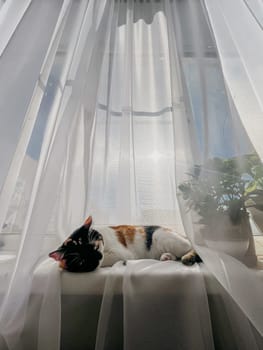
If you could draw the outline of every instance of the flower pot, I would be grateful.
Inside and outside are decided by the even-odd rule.
[[[196,234],[200,243],[210,248],[219,252],[223,252],[236,258],[244,263],[248,266],[255,266],[257,262],[257,258],[255,252],[254,240],[253,237],[249,220],[249,216],[244,216],[238,224],[233,224],[230,219],[228,213],[217,213],[214,216],[201,219],[200,216],[198,220],[196,214],[194,221]]]

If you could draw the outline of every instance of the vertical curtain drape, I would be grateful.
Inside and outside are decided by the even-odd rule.
[[[7,0],[0,9],[0,28],[9,22],[1,39],[0,74],[1,167],[0,178],[1,191],[0,202],[0,270],[1,285],[0,304],[0,349],[16,350],[22,348],[59,349],[60,321],[60,272],[52,262],[45,262],[48,251],[60,242],[91,213],[96,224],[158,224],[172,226],[177,231],[188,236],[210,272],[214,275],[234,301],[235,321],[242,320],[239,332],[249,334],[249,341],[241,344],[244,349],[261,347],[259,341],[254,338],[255,333],[263,334],[262,275],[256,268],[256,257],[250,225],[253,208],[261,209],[262,178],[261,109],[262,62],[260,49],[262,40],[262,2],[239,1],[227,2],[184,0],[141,1],[123,0],[58,1],[36,0],[21,2],[19,12],[12,16],[12,1]],[[128,266],[125,278],[125,347],[130,350],[133,331],[132,302],[137,276],[149,265],[144,262]],[[200,338],[200,330],[196,327],[195,338],[209,350],[211,329]],[[28,327],[35,326],[35,340],[30,346],[26,337]],[[41,263],[48,264],[51,274],[42,276],[36,268]],[[204,290],[203,282],[196,279],[189,281],[194,289]],[[205,316],[209,319],[206,299],[200,294]],[[101,335],[107,328],[105,314],[101,320]],[[162,275],[164,266],[154,266]],[[102,337],[97,344],[98,350],[102,344]],[[171,274],[178,268],[171,265]]]
[[[262,29],[263,31],[263,6],[261,1],[232,1],[230,5],[226,0],[219,3],[215,1],[204,1],[206,10],[208,14],[215,38],[222,65],[225,78],[235,105],[244,126],[256,150],[262,159],[262,145],[261,141],[262,129],[263,100],[262,91],[263,76],[262,71],[262,52],[261,48],[263,44]],[[238,16],[235,16],[235,12],[238,7]]]

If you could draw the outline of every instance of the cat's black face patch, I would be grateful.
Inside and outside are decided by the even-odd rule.
[[[49,254],[49,256],[60,262],[60,267],[68,271],[73,272],[89,272],[94,270],[98,267],[100,262],[103,257],[102,252],[103,243],[103,239],[100,233],[84,225],[72,233],[72,235],[55,251]]]

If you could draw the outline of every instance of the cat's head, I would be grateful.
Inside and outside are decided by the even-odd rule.
[[[50,253],[49,256],[57,261],[59,261],[59,265],[61,268],[71,272],[89,272],[94,270],[101,264],[103,256],[104,244],[102,235],[97,231],[91,228],[92,221],[92,217],[90,216],[81,227],[74,231],[64,242],[58,249]]]

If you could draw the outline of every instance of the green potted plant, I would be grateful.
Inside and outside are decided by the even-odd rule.
[[[245,156],[227,159],[217,158],[210,159],[202,166],[196,165],[188,175],[189,179],[179,184],[179,190],[188,211],[191,210],[197,230],[207,246],[223,251],[244,261],[249,265],[253,265],[256,260],[254,244],[249,219],[250,211],[253,207],[257,210],[263,210],[263,167],[259,157],[255,154],[243,155]]]

